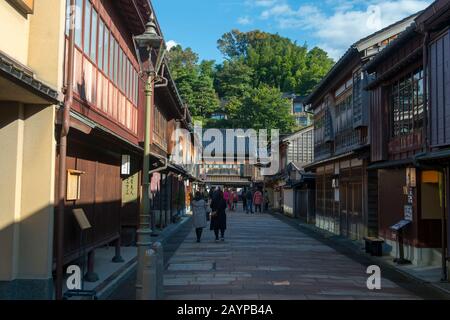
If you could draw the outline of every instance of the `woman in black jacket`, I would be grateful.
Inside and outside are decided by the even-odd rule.
[[[224,241],[224,235],[226,228],[226,215],[225,211],[227,207],[227,204],[223,196],[223,191],[219,189],[216,194],[211,203],[211,210],[212,208],[211,216],[211,220],[210,229],[214,231],[216,239],[215,241],[218,242],[219,240],[219,230],[221,237],[221,241]]]

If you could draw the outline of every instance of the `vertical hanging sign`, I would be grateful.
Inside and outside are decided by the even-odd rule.
[[[122,155],[121,176],[122,175],[130,175],[131,170],[131,159],[130,155]]]

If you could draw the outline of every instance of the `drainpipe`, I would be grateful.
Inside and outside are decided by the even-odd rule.
[[[423,79],[424,87],[424,126],[425,142],[424,151],[430,151],[431,126],[429,125],[430,113],[428,94],[428,51],[429,37],[429,33],[430,32],[426,31],[424,36],[423,45],[423,67],[424,75]]]
[[[73,72],[74,50],[74,40],[75,32],[74,28],[75,24],[75,0],[66,0],[70,2],[70,23],[68,43],[67,68],[67,79],[65,87],[63,89],[65,95],[64,100],[64,108],[62,111],[61,127],[59,149],[58,202],[58,206],[57,215],[55,216],[56,228],[56,273],[55,296],[57,300],[62,300],[63,296],[63,278],[64,256],[64,224],[65,202],[66,180],[66,167],[67,145],[67,138],[70,127],[70,111],[73,101]]]
[[[160,172],[166,170],[168,167],[168,160],[167,158],[155,153],[151,152],[150,154],[155,157],[159,159],[164,161],[164,165],[153,170],[150,170],[149,173],[151,176],[154,173]]]

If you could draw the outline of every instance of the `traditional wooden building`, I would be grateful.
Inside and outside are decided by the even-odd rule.
[[[448,73],[449,41],[448,32],[449,5],[448,1],[436,1],[416,19],[414,23],[370,63],[366,67],[367,72],[374,75],[373,80],[367,88],[370,92],[371,164],[368,169],[376,173],[378,180],[378,208],[379,236],[385,240],[392,256],[398,256],[398,235],[390,227],[401,220],[406,220],[410,222],[403,232],[404,258],[418,265],[431,265],[445,263],[445,218],[445,191],[447,168],[449,157],[445,153],[449,145],[446,141],[446,110],[450,107],[445,103],[449,85]]]
[[[409,17],[354,43],[309,96],[305,103],[311,105],[310,110],[314,112],[314,163],[305,168],[315,173],[316,179],[316,226],[346,237],[360,240],[365,236],[377,234],[377,203],[376,176],[367,170],[369,163],[369,122],[368,93],[363,90],[370,77],[363,69],[364,65],[380,52],[413,22],[414,17]]]
[[[449,133],[450,91],[450,1],[438,0],[426,9],[416,20],[417,28],[426,36],[425,47],[425,56],[426,84],[429,89],[427,99],[425,99],[427,123],[427,135],[428,148],[426,153],[417,157],[418,163],[429,169],[438,171],[442,174],[440,184],[440,197],[439,202],[441,210],[441,258],[443,273],[443,278],[449,279],[450,265],[450,208],[448,204],[450,200],[450,137]],[[430,182],[434,183],[434,188],[436,188],[435,180]]]
[[[290,109],[290,113],[294,118],[296,125],[298,129],[305,128],[311,126],[313,121],[313,115],[307,111],[305,103],[304,103],[306,98],[295,94],[286,93],[282,96],[291,102]]]
[[[75,0],[75,37],[73,90],[74,94],[71,112],[71,128],[68,138],[67,168],[68,172],[68,188],[78,191],[66,199],[65,240],[65,262],[79,256],[79,233],[72,212],[72,208],[83,208],[93,227],[87,232],[87,244],[82,248],[92,254],[94,248],[114,241],[119,247],[121,235],[128,245],[134,243],[135,232],[138,227],[143,146],[145,97],[144,93],[145,77],[141,76],[133,36],[144,32],[146,23],[154,12],[151,2],[143,0],[135,1],[123,0],[119,1]],[[173,221],[173,195],[185,193],[185,180],[189,178],[188,172],[182,168],[176,170],[170,163],[172,133],[178,128],[189,128],[192,121],[168,69],[165,65],[162,75],[167,82],[155,84],[151,114],[151,191],[152,227],[162,228]],[[183,210],[187,204],[181,200],[176,206],[176,211]],[[186,156],[190,156],[191,148],[185,148]],[[78,185],[69,185],[72,181]]]
[[[257,131],[240,129],[206,129],[201,133],[202,137],[203,149],[202,165],[200,171],[200,175],[204,177],[204,182],[211,186],[228,187],[250,187],[256,184],[262,184],[261,169],[255,166],[258,159],[257,152]]]
[[[280,167],[277,173],[272,176],[265,177],[266,189],[272,209],[280,211],[289,216],[299,218],[310,222],[314,220],[314,194],[314,178],[312,174],[307,174],[303,168],[314,161],[314,126],[309,126],[295,132],[282,138],[279,148]]]
[[[9,196],[1,201],[8,213],[6,221],[0,220],[0,239],[3,263],[0,268],[0,293],[19,293],[32,298],[51,298],[53,294],[53,278],[58,279],[56,287],[58,296],[62,291],[62,266],[74,262],[85,250],[89,257],[87,280],[95,281],[94,252],[97,247],[111,244],[117,246],[112,262],[120,262],[120,243],[133,244],[139,219],[144,131],[145,83],[137,57],[133,36],[144,33],[146,25],[154,11],[150,1],[146,0],[66,0],[18,1],[1,1],[0,18],[2,28],[0,52],[0,100],[16,101],[9,108],[2,108],[2,121],[7,121],[0,130],[3,149],[9,151],[0,175],[14,193],[1,193]],[[171,133],[177,122],[189,128],[191,120],[166,66],[162,75],[167,81],[155,84],[151,114],[151,169],[158,184],[161,173],[169,167]],[[82,209],[92,227],[81,235],[80,225],[74,214],[74,209]],[[174,187],[184,191],[189,172],[183,169],[175,179],[168,174]],[[159,189],[159,194],[172,195],[170,191]],[[164,219],[160,226],[166,225],[170,219]],[[180,207],[184,209],[186,202],[181,200]],[[70,17],[74,18],[70,29]],[[153,215],[155,224],[157,215]]]

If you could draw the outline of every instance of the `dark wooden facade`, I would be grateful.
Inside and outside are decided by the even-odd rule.
[[[82,247],[89,251],[119,239],[126,245],[135,243],[135,232],[138,227],[139,218],[144,130],[144,116],[145,100],[144,91],[145,79],[139,74],[140,69],[132,37],[144,32],[146,23],[153,9],[150,2],[146,0],[120,0],[116,1],[96,0],[76,0],[74,74],[73,84],[74,98],[71,114],[71,128],[68,139],[67,169],[81,172],[79,199],[66,201],[65,222],[65,237],[64,250],[66,263],[78,257]],[[191,119],[186,116],[183,104],[168,70],[166,68],[164,76],[168,79],[168,85],[154,89],[151,129],[151,152],[165,158],[169,158],[169,146],[175,120],[181,120],[186,127]],[[161,183],[161,174],[153,174],[152,183],[158,186],[154,191],[152,209],[170,209],[172,191],[184,188],[184,181],[170,174]],[[72,212],[73,208],[83,208],[92,226],[85,236],[84,242],[81,246],[80,231]],[[130,174],[121,175],[122,155],[130,155]],[[153,155],[152,162],[161,164],[157,157]],[[171,219],[164,219],[164,225],[168,224]],[[66,32],[66,48],[68,41],[68,32]],[[67,64],[64,69],[67,75]]]
[[[435,197],[434,202],[439,204],[439,209],[443,209],[442,201],[445,197],[447,205],[449,203],[450,195],[450,170],[449,166],[450,158],[450,133],[449,129],[450,121],[450,68],[449,64],[450,50],[450,37],[449,33],[450,23],[450,2],[445,0],[437,0],[416,19],[417,28],[428,37],[429,41],[425,47],[428,76],[427,84],[429,88],[428,102],[427,141],[427,152],[418,163],[441,172],[441,185],[445,185],[445,193],[441,192],[441,196],[439,199]],[[446,232],[441,240],[442,251],[447,253],[446,258],[443,254],[443,270],[445,267],[445,259],[447,262],[447,269],[450,256],[450,221],[449,216],[450,206],[446,205],[446,210],[443,210],[441,217],[442,226],[441,230],[445,232],[445,224],[447,225]]]
[[[316,88],[308,98],[306,102],[314,112],[315,136],[314,140],[315,162],[306,168],[316,173],[316,225],[335,233],[354,239],[360,240],[367,236],[375,236],[378,232],[378,203],[373,201],[377,194],[377,176],[368,173],[367,169],[370,163],[370,120],[369,107],[370,99],[381,99],[381,97],[370,96],[365,88],[371,80],[371,75],[364,70],[364,66],[372,59],[383,53],[384,48],[395,39],[414,18],[409,17],[392,25],[353,44]],[[380,148],[384,148],[384,144],[380,143]],[[381,116],[377,113],[375,117]]]
[[[436,36],[430,44],[429,48],[430,60],[430,109],[430,135],[431,133],[430,142],[432,147],[441,147],[450,145],[450,65],[450,38],[449,25]]]
[[[421,79],[423,79],[422,47],[423,37],[415,32],[413,29],[409,29],[402,35],[394,45],[399,46],[397,50],[392,50],[386,51],[371,64],[373,67],[377,61],[381,62],[376,71],[376,78],[370,85],[370,112],[371,122],[370,126],[371,142],[371,161],[398,160],[409,158],[416,153],[424,149],[424,129],[423,125],[417,125],[419,121],[408,123],[407,119],[411,117],[416,117],[418,110],[405,111],[406,114],[399,113],[403,120],[398,121],[403,133],[394,132],[394,127],[392,109],[390,106],[392,98],[392,91],[398,82],[405,77],[411,75],[414,77],[416,71],[422,72]],[[420,113],[421,120],[423,120],[423,111],[421,108]],[[374,71],[369,68],[369,72]]]
[[[367,207],[365,200],[367,196],[367,176],[365,170],[367,163],[364,159],[368,144],[367,97],[362,85],[367,77],[361,70],[363,55],[352,47],[337,65],[328,86],[323,87],[320,95],[310,97],[310,102],[315,112],[315,162],[310,168],[316,172],[316,224],[320,227],[341,235],[354,239],[361,239],[366,235]]]
[[[413,221],[404,231],[404,242],[407,247],[406,258],[417,264],[432,264],[436,263],[432,249],[442,248],[442,203],[440,196],[441,168],[421,161],[421,157],[428,154],[432,148],[445,145],[446,137],[446,95],[450,82],[445,80],[448,68],[448,57],[450,50],[445,30],[438,35],[430,35],[420,29],[417,20],[378,56],[365,67],[369,74],[373,74],[375,79],[366,87],[370,94],[370,116],[371,158],[372,164],[369,169],[377,173],[378,183],[378,218],[379,236],[394,245],[398,236],[389,228],[394,224],[404,219]],[[446,45],[449,49],[446,54]],[[430,90],[427,95],[427,86]]]

